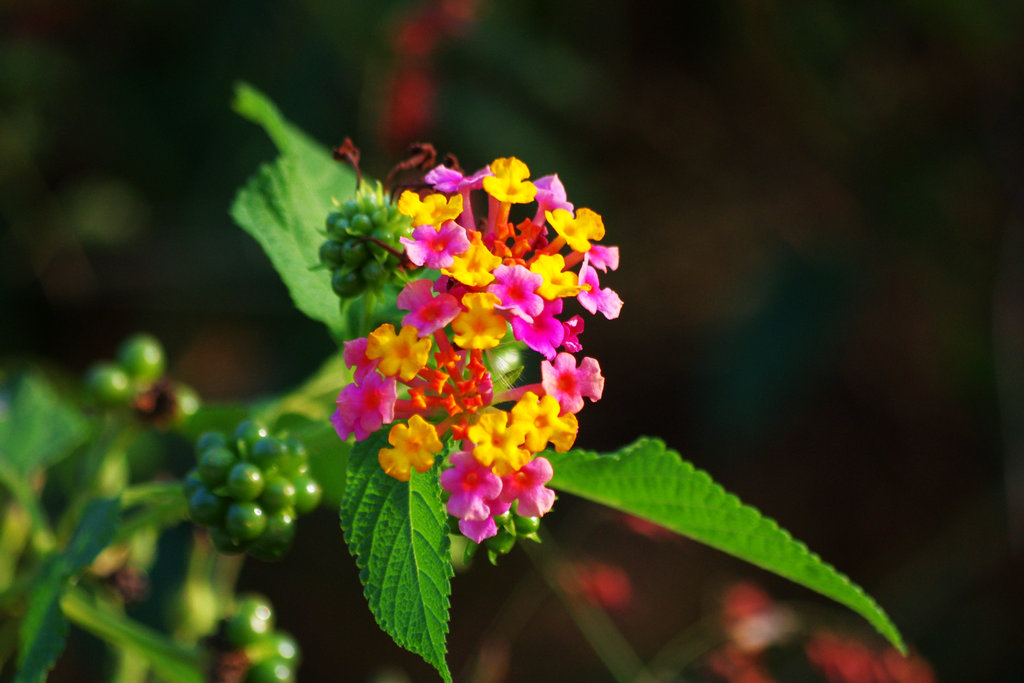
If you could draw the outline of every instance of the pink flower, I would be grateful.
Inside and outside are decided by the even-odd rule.
[[[600,367],[595,359],[588,357],[584,358],[577,369],[575,359],[572,355],[563,352],[557,355],[553,364],[546,360],[541,362],[542,385],[546,393],[555,397],[564,413],[576,413],[582,409],[584,395],[594,401],[599,400],[603,392],[604,378],[600,373]]]
[[[567,201],[567,196],[564,186],[556,174],[540,177],[534,183],[537,189],[536,200],[538,204],[538,210],[533,222],[539,225],[544,225],[545,219],[545,212],[549,211],[553,212],[557,209],[562,209],[573,212],[573,204]]]
[[[344,343],[343,359],[347,367],[354,368],[354,381],[360,382],[377,367],[380,359],[375,359],[371,360],[366,357],[366,351],[368,340],[365,336]]]
[[[330,419],[341,439],[346,440],[350,434],[354,433],[357,440],[363,440],[383,425],[391,422],[394,418],[394,410],[397,397],[396,381],[393,377],[385,379],[375,372],[367,375],[361,384],[349,384],[344,387],[337,398],[337,409]]]
[[[431,295],[432,285],[429,280],[422,279],[409,282],[397,296],[397,304],[400,309],[411,311],[402,320],[403,325],[410,325],[416,328],[422,337],[432,334],[448,325],[462,310],[458,300],[449,294],[442,293],[435,297]]]
[[[451,455],[449,459],[452,467],[443,471],[440,476],[441,486],[452,494],[447,504],[448,513],[460,519],[471,521],[482,521],[491,517],[489,501],[495,499],[502,490],[502,483],[500,478],[492,472],[491,468],[480,465],[470,451],[459,451]]]
[[[496,535],[498,530],[495,522],[493,516],[503,514],[509,510],[511,505],[496,499],[489,502],[490,514],[483,520],[478,521],[470,520],[460,520],[459,525],[460,532],[466,537],[475,542],[480,544],[485,539]]]
[[[469,176],[465,176],[460,172],[442,164],[429,171],[424,178],[425,182],[432,185],[436,191],[449,194],[482,188],[482,182],[484,177],[493,175],[489,167],[482,168]]]
[[[538,456],[514,473],[502,478],[502,488],[499,499],[510,504],[513,500],[518,500],[517,515],[528,517],[540,517],[547,513],[551,508],[555,499],[555,492],[543,485],[552,479],[553,473],[552,465],[546,458]]]
[[[412,233],[413,238],[400,237],[400,241],[405,247],[408,258],[415,265],[437,270],[451,266],[455,256],[463,253],[470,248],[470,242],[466,235],[465,229],[452,221],[445,221],[438,230],[429,225],[422,225],[415,228]]]
[[[574,353],[578,352],[582,350],[582,344],[577,337],[584,332],[584,321],[581,316],[576,315],[566,321],[562,322],[564,333],[564,338],[562,344],[563,348],[568,351]]]
[[[581,305],[592,314],[599,311],[608,319],[613,319],[619,316],[623,303],[618,294],[609,288],[601,289],[597,273],[593,267],[589,267],[586,259],[580,271],[579,279],[581,288],[577,298]]]
[[[518,340],[522,341],[530,348],[542,354],[549,360],[555,356],[557,347],[563,343],[565,332],[562,322],[555,317],[562,312],[563,304],[561,299],[544,302],[544,310],[530,321],[515,316],[511,322],[514,337]]]
[[[500,303],[497,308],[507,310],[529,322],[544,310],[544,299],[535,292],[543,283],[544,279],[542,275],[535,273],[520,265],[507,266],[502,264],[493,270],[494,283],[489,286],[487,291],[498,296]]]
[[[614,246],[608,247],[592,244],[590,249],[587,253],[590,265],[604,272],[617,270],[619,264],[619,248]]]

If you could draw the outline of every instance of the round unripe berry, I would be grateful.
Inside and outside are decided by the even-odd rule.
[[[136,334],[124,341],[117,352],[117,360],[133,380],[141,382],[151,382],[162,376],[165,368],[165,355],[161,345],[153,336],[146,334]]]
[[[199,476],[208,487],[214,488],[224,483],[228,474],[237,462],[235,454],[230,450],[224,447],[213,447],[202,452],[199,458],[197,467]]]
[[[268,433],[266,428],[258,422],[253,420],[245,420],[238,425],[235,431],[234,436],[237,451],[239,455],[243,460],[247,460],[252,448],[257,441],[267,436]]]
[[[280,560],[290,547],[294,537],[295,529],[293,510],[289,508],[267,514],[267,520],[266,527],[263,532],[249,547],[250,554],[259,559],[267,561]]]
[[[341,212],[350,219],[361,212],[360,205],[354,198],[345,202],[341,207]]]
[[[223,527],[229,534],[240,541],[251,541],[263,533],[267,524],[266,514],[260,506],[253,502],[234,502],[228,508],[224,520]]]
[[[332,212],[327,217],[325,223],[326,230],[331,238],[338,240],[344,239],[347,235],[350,226],[348,219],[344,213],[340,212]]]
[[[197,392],[191,387],[181,383],[176,383],[176,390],[177,407],[176,416],[176,420],[184,420],[191,417],[198,412],[201,405],[201,401]]]
[[[332,269],[340,266],[343,262],[344,243],[332,239],[324,242],[319,249],[319,258],[322,264]]]
[[[524,517],[517,515],[513,515],[513,521],[515,530],[517,536],[535,533],[540,529],[540,517]]]
[[[195,489],[189,499],[188,510],[190,518],[196,523],[207,526],[216,526],[221,524],[224,519],[228,506],[228,501],[224,498],[215,494],[209,488],[201,485]]]
[[[390,275],[389,271],[376,261],[372,260],[363,266],[360,272],[362,278],[368,288],[374,289],[378,288],[387,281]]]
[[[367,243],[357,239],[350,239],[342,244],[341,253],[341,259],[344,264],[354,269],[359,267],[369,260],[371,255]]]
[[[122,367],[113,363],[100,363],[93,366],[88,373],[85,383],[86,391],[90,398],[98,404],[104,406],[113,406],[127,403],[133,393],[131,381],[128,375]]]
[[[296,488],[295,503],[295,509],[298,514],[306,514],[316,508],[320,501],[322,492],[320,485],[312,478],[305,474],[299,474],[294,477],[292,481]]]
[[[296,498],[296,488],[293,482],[283,476],[273,475],[267,477],[263,492],[260,497],[260,502],[267,511],[276,511],[294,507]]]
[[[289,476],[293,476],[306,471],[308,458],[307,452],[303,443],[298,439],[294,437],[288,437],[282,441],[285,449],[283,459],[279,467],[280,471]]]
[[[385,208],[382,207],[372,213],[372,217],[371,218],[372,222],[376,228],[386,228],[390,227],[391,220],[389,211]]]
[[[373,230],[373,223],[370,217],[363,213],[360,213],[353,216],[350,220],[351,229],[354,234],[367,235]]]
[[[289,683],[295,680],[293,667],[288,661],[277,657],[272,657],[253,664],[248,671],[244,679],[245,683]]]
[[[205,485],[199,476],[198,468],[194,468],[188,472],[183,479],[183,490],[186,498],[191,498],[192,496],[199,487]]]
[[[209,529],[209,536],[215,548],[221,553],[231,555],[240,554],[246,550],[247,543],[236,538],[221,526],[214,526]]]
[[[357,271],[352,271],[344,269],[336,269],[332,275],[331,286],[336,295],[343,298],[349,298],[354,297],[361,293],[365,287],[365,283],[362,279]]]
[[[274,617],[270,602],[261,596],[255,595],[247,595],[239,601],[234,614],[226,624],[225,635],[231,644],[238,648],[242,648],[256,643],[273,632]]]
[[[196,452],[200,454],[206,450],[217,447],[224,447],[228,446],[228,440],[223,433],[216,431],[209,431],[202,434],[196,442]]]
[[[488,538],[484,541],[484,545],[490,550],[498,554],[507,554],[515,546],[516,537],[504,529],[499,529],[498,533],[494,536]]]
[[[290,663],[294,666],[299,660],[299,649],[295,640],[289,634],[278,631],[270,634],[259,643],[259,648],[261,653],[269,653],[267,656],[277,657]]]
[[[237,501],[252,501],[259,497],[264,487],[264,479],[262,470],[254,464],[249,462],[242,462],[234,465],[228,473],[226,481],[226,488],[229,495]]]

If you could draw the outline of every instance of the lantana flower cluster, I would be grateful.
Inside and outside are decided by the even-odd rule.
[[[550,445],[565,453],[574,443],[585,398],[595,401],[602,397],[604,381],[597,359],[579,355],[584,324],[581,315],[565,316],[567,299],[575,299],[586,312],[616,319],[623,303],[615,291],[601,286],[599,274],[618,268],[618,249],[597,244],[606,234],[601,216],[588,208],[574,208],[556,174],[530,181],[527,165],[515,158],[500,158],[471,176],[441,164],[425,175],[426,192],[405,191],[399,196],[398,209],[413,220],[411,236],[401,238],[407,260],[425,276],[408,282],[397,297],[398,308],[406,312],[400,329],[384,323],[367,336],[345,343],[344,358],[355,379],[340,392],[332,421],[340,438],[361,440],[390,423],[389,447],[379,450],[380,466],[392,477],[404,481],[431,468],[449,435],[462,446],[448,458],[440,483],[449,494],[447,511],[458,520],[461,533],[477,543],[498,533],[495,520],[513,507],[519,516],[541,517],[551,509],[555,495],[545,484],[553,477],[551,463],[539,454]],[[497,387],[493,355],[498,346],[514,340],[541,354],[540,382],[511,388]],[[516,224],[510,220],[514,205],[533,205]],[[474,198],[486,199],[486,216],[475,214]]]

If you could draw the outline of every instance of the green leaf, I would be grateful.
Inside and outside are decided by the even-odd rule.
[[[401,646],[419,655],[436,668],[445,681],[451,681],[451,675],[445,660],[449,613],[450,581],[453,575],[447,531],[447,517],[441,500],[438,467],[424,474],[413,473],[410,482],[400,482],[385,474],[378,463],[377,452],[386,445],[387,429],[383,429],[353,447],[350,455],[341,523],[349,549],[355,556],[366,598],[379,626]]]
[[[29,371],[15,377],[0,388],[0,476],[6,484],[12,478],[23,480],[33,471],[53,464],[64,457],[83,440],[87,432],[87,422],[75,409],[61,399],[45,379],[36,373]]]
[[[64,648],[69,626],[61,613],[60,600],[68,581],[79,574],[113,538],[120,506],[117,499],[91,501],[83,512],[82,520],[66,549],[48,559],[34,583],[25,616],[19,629],[20,645],[18,661],[19,670],[14,683],[26,683],[42,681]]]
[[[345,200],[355,194],[355,175],[352,169],[334,160],[329,152],[283,118],[277,108],[261,93],[246,84],[238,84],[233,108],[241,115],[263,127],[281,153],[275,163],[263,165],[239,192],[231,206],[231,215],[238,224],[260,243],[287,287],[297,308],[311,318],[323,322],[338,337],[343,337],[345,329],[337,297],[331,289],[329,273],[310,269],[318,264],[318,250],[325,238],[321,233],[326,217],[332,209],[332,199]]]
[[[862,615],[886,638],[902,652],[905,648],[899,632],[884,611],[859,586],[827,564],[774,522],[726,491],[707,474],[681,459],[678,453],[667,449],[661,440],[641,439],[614,454],[602,455],[591,452],[545,453],[555,470],[550,486],[637,516],[752,563],[829,597]]]

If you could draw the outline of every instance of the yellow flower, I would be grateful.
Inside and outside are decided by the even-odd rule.
[[[509,423],[509,414],[503,411],[496,411],[481,415],[477,423],[469,427],[467,436],[475,445],[472,454],[481,465],[492,468],[495,474],[502,476],[516,472],[531,460],[530,452],[521,447],[526,435],[526,427],[516,422]]]
[[[557,209],[553,212],[545,212],[546,218],[556,232],[564,238],[566,242],[573,251],[582,252],[589,251],[591,247],[590,240],[598,241],[605,236],[605,228],[601,216],[589,208],[582,208],[577,210],[575,218],[566,209]]]
[[[400,481],[409,481],[412,468],[421,473],[428,471],[434,463],[434,455],[443,449],[434,426],[419,415],[414,415],[410,418],[408,426],[397,422],[390,431],[388,439],[393,448],[381,448],[377,458],[385,473]]]
[[[468,286],[475,287],[485,286],[494,280],[492,271],[502,263],[501,259],[490,252],[482,243],[476,232],[472,236],[472,244],[468,250],[461,254],[454,257],[452,265],[447,268],[442,268],[441,272]]]
[[[401,213],[412,218],[412,224],[416,226],[429,224],[438,227],[447,220],[455,220],[463,211],[463,199],[461,195],[455,195],[449,198],[441,194],[432,194],[421,199],[416,192],[405,190],[400,197],[397,206]]]
[[[422,368],[426,366],[432,341],[429,337],[417,340],[417,329],[406,324],[397,335],[392,324],[383,324],[369,335],[365,356],[370,359],[381,359],[378,368],[387,377],[398,375],[401,380],[406,382],[412,380]]]
[[[574,272],[564,272],[565,262],[563,257],[559,254],[542,254],[536,258],[530,266],[530,271],[541,275],[544,279],[544,283],[537,289],[537,293],[548,300],[552,300],[562,297],[574,296],[580,292],[577,276]]]
[[[528,203],[534,200],[537,190],[535,185],[527,179],[531,173],[525,163],[514,157],[496,159],[490,165],[490,169],[494,175],[485,177],[483,181],[483,189],[490,195],[499,201],[513,203]]]
[[[454,342],[464,349],[486,349],[496,347],[507,332],[506,320],[493,312],[494,308],[500,301],[496,295],[489,293],[468,293],[463,296],[462,301],[467,310],[460,313],[452,322],[452,327],[455,332]]]
[[[535,453],[542,451],[550,440],[558,452],[565,452],[571,447],[575,440],[578,430],[578,422],[574,414],[568,413],[564,416],[559,417],[560,407],[558,402],[553,396],[547,395],[539,398],[534,392],[526,392],[512,409],[511,413],[514,423],[523,425],[526,430],[525,444],[527,449]]]

